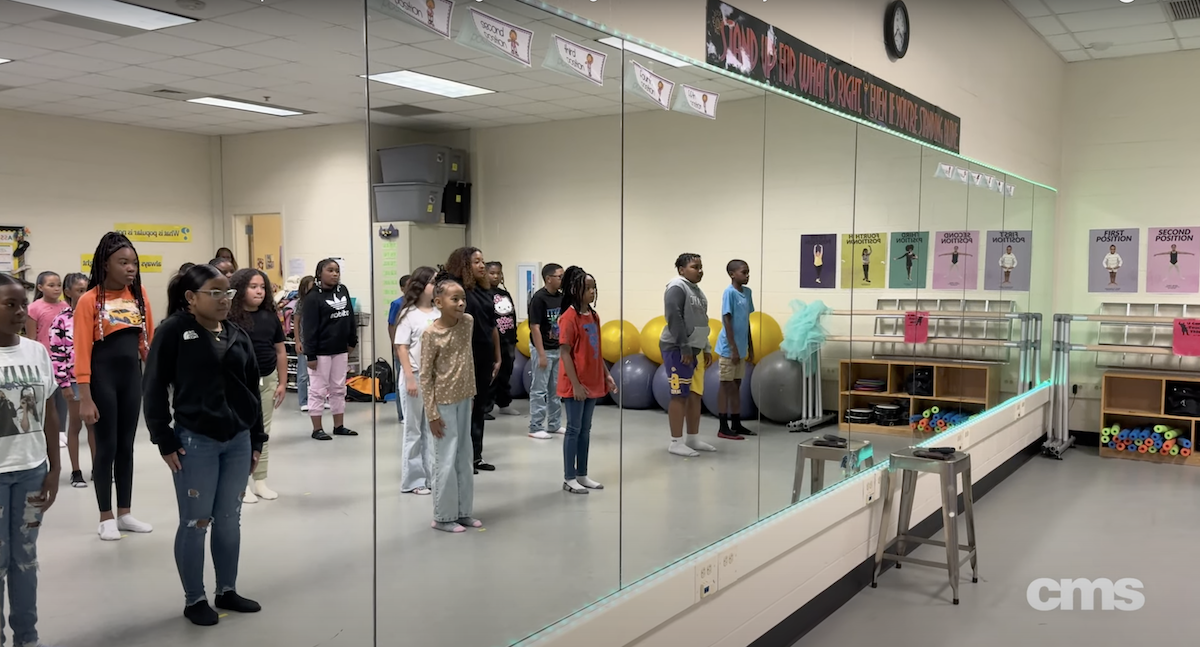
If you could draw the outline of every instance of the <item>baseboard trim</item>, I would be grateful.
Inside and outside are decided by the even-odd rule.
[[[808,633],[862,590],[870,585],[874,567],[874,556],[861,563],[836,582],[752,643],[749,647],[791,647]],[[1045,436],[1027,446],[974,484],[975,499],[979,500],[1016,471],[1032,458],[1039,455]],[[911,528],[910,534],[919,537],[930,538],[943,528],[941,511],[938,510]],[[909,544],[906,554],[916,550],[920,545]],[[895,563],[885,562],[884,569],[889,570]],[[961,493],[958,500],[959,511],[963,510]]]

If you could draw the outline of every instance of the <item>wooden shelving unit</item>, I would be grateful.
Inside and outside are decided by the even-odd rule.
[[[1109,371],[1104,374],[1102,384],[1101,409],[1101,429],[1117,424],[1123,429],[1151,426],[1158,424],[1168,425],[1182,432],[1181,438],[1189,439],[1194,449],[1197,436],[1200,431],[1200,417],[1166,414],[1166,404],[1167,384],[1174,382],[1200,385],[1200,376],[1176,373],[1125,371]],[[1121,451],[1101,445],[1100,456],[1159,463],[1200,466],[1200,456],[1194,454],[1188,457]]]
[[[975,413],[995,406],[999,401],[1000,388],[998,365],[928,361],[863,359],[859,360],[841,360],[839,368],[839,430],[851,432],[865,432],[909,436],[913,434],[907,423],[907,417],[935,406]],[[900,404],[906,415],[905,424],[894,426],[845,422],[846,411],[852,408],[884,403]],[[919,368],[930,369],[933,373],[933,395],[911,395],[904,391],[907,377]],[[859,379],[886,380],[886,392],[854,391],[851,387]]]

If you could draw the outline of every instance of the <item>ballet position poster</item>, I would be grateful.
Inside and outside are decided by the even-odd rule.
[[[928,263],[928,245],[930,236],[930,232],[892,232],[891,237],[889,276],[888,287],[894,289],[926,289],[926,278]]]
[[[1166,228],[1149,228],[1148,233],[1146,290],[1151,293],[1167,293],[1194,294],[1200,290],[1200,242],[1197,238],[1200,233],[1200,228],[1180,227],[1168,227]]]
[[[1032,244],[1032,230],[1001,230],[999,231],[988,231],[985,239],[986,251],[984,278],[984,290],[1007,290],[1028,292],[1030,288],[1031,269],[1030,264]]]
[[[978,287],[979,231],[943,231],[935,233],[932,288],[937,289],[964,290],[973,290]]]
[[[801,236],[801,253],[800,288],[831,289],[836,288],[837,248],[837,234],[815,234]]]
[[[1095,229],[1089,231],[1088,290],[1093,293],[1134,293],[1138,292],[1139,244],[1139,230],[1135,228],[1124,229]]]
[[[886,284],[887,254],[887,233],[855,233],[842,235],[841,261],[842,265],[841,288],[884,288]]]

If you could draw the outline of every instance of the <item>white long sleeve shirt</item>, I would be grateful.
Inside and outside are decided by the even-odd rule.
[[[1110,271],[1114,271],[1122,267],[1123,261],[1119,254],[1111,253],[1105,256],[1103,263],[1104,268]]]

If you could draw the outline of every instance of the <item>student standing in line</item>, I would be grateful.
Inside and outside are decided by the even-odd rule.
[[[405,293],[407,284],[411,278],[411,275],[404,275],[399,279],[399,284],[401,296],[391,302],[388,315],[388,339],[393,341],[396,337],[399,317],[405,301]],[[402,375],[402,368],[393,345],[393,363],[395,384],[399,385]],[[396,402],[399,422],[403,423],[404,417],[402,396],[397,385]]]
[[[141,283],[138,254],[128,238],[117,232],[109,232],[102,237],[94,253],[87,292],[81,296],[74,312],[74,338],[76,378],[80,393],[80,414],[84,423],[92,426],[92,439],[95,444],[94,483],[100,515],[98,534],[103,541],[120,541],[122,532],[149,533],[154,527],[133,517],[131,511],[134,466],[133,459],[136,432],[141,411],[141,363],[145,360],[153,334],[154,325],[147,295]],[[112,492],[115,481],[117,497],[117,515],[113,513]]]
[[[720,425],[718,435],[722,439],[741,440],[756,433],[742,425],[740,408],[741,402],[741,385],[746,373],[746,363],[755,361],[750,329],[749,315],[755,311],[752,292],[748,285],[750,270],[747,262],[739,259],[729,261],[726,268],[732,284],[724,290],[721,307],[722,325],[716,347],[719,369],[719,395],[718,404]]]
[[[58,273],[45,271],[38,274],[33,302],[29,305],[26,323],[26,335],[42,344],[49,353],[50,347],[49,339],[51,323],[63,311],[69,307],[62,299],[63,285]],[[52,401],[61,424],[59,446],[64,448],[67,444],[66,428],[68,413],[68,403],[62,391],[56,389],[52,397]]]
[[[71,468],[70,483],[73,488],[87,488],[87,482],[83,479],[79,458],[80,436],[83,423],[80,414],[79,390],[76,381],[74,343],[73,339],[74,321],[74,309],[80,297],[87,289],[88,277],[80,273],[71,273],[64,278],[64,294],[68,306],[50,324],[50,355],[58,387],[68,398],[69,422],[67,432],[67,445]],[[88,425],[90,456],[95,466],[96,446],[93,429]]]
[[[667,323],[660,338],[660,346],[670,385],[671,397],[668,409],[671,436],[670,453],[687,457],[696,457],[700,451],[715,452],[716,448],[698,439],[705,369],[710,360],[708,305],[707,299],[698,284],[703,279],[703,266],[701,256],[685,252],[677,258],[675,266],[679,276],[667,284],[664,296],[664,312]],[[686,420],[687,441],[682,440]]]
[[[557,383],[559,372],[560,349],[558,320],[561,314],[563,297],[561,290],[564,272],[561,265],[552,263],[543,265],[542,272],[544,287],[535,292],[529,303],[530,344],[533,381],[530,390],[530,420],[529,437],[543,441],[552,438],[551,433],[565,434],[566,428],[561,425],[562,404],[559,396]]]
[[[269,279],[261,270],[247,268],[236,271],[229,286],[235,292],[227,319],[247,333],[252,343],[260,378],[258,385],[262,407],[261,416],[264,433],[270,436],[273,412],[281,406],[286,396],[287,357],[282,323],[277,313]],[[256,504],[258,499],[275,500],[279,495],[267,486],[269,445],[264,442],[260,458],[242,499],[243,503]]]
[[[217,583],[216,608],[249,614],[262,610],[258,603],[238,595],[236,587],[240,552],[241,499],[247,475],[253,472],[268,438],[263,427],[259,385],[260,377],[253,344],[248,334],[227,319],[234,293],[227,279],[212,265],[198,265],[172,280],[168,288],[168,314],[151,346],[144,385],[147,427],[172,475],[180,515],[174,545],[175,560],[185,595],[184,616],[196,625],[211,626],[219,623],[218,613],[209,606],[204,585],[206,533],[212,526],[211,549]]]
[[[393,339],[395,354],[401,370],[397,386],[397,396],[406,411],[403,418],[402,467],[401,485],[403,493],[426,495],[432,493],[430,488],[433,472],[433,443],[420,389],[421,361],[421,339],[425,329],[441,315],[434,305],[434,279],[436,272],[435,268],[424,266],[416,269],[408,281],[404,297],[405,303],[398,316],[398,326]]]
[[[348,352],[357,346],[358,340],[355,314],[349,290],[340,283],[340,266],[334,259],[328,258],[317,263],[315,287],[304,297],[301,314],[303,342],[309,373],[309,412],[312,422],[312,439],[326,441],[333,439],[322,429],[322,407],[328,403],[334,422],[333,436],[358,436],[357,432],[345,427],[344,422]]]
[[[573,494],[588,494],[590,490],[604,489],[602,484],[588,477],[588,462],[592,419],[596,405],[608,393],[616,393],[616,386],[602,359],[601,322],[594,308],[597,297],[596,279],[579,267],[571,266],[563,274],[563,311],[558,323],[560,332],[561,366],[558,382],[558,394],[562,399],[566,411],[567,429],[564,441],[564,490]]]
[[[0,370],[6,377],[0,387],[0,395],[6,406],[0,425],[0,507],[4,514],[4,523],[0,525],[0,545],[3,549],[1,579],[7,584],[11,607],[9,617],[15,646],[41,646],[37,628],[38,555],[37,542],[44,515],[56,501],[60,476],[59,424],[56,410],[48,403],[57,387],[48,353],[44,346],[20,335],[27,322],[28,297],[23,283],[9,275],[0,273]]]
[[[309,374],[307,361],[303,346],[301,329],[302,317],[302,308],[305,296],[315,287],[315,279],[311,276],[306,276],[300,279],[298,290],[298,295],[292,306],[294,310],[292,319],[294,323],[294,330],[293,335],[297,361],[297,375],[296,379],[299,405],[301,412],[309,412],[308,396]]]
[[[216,268],[228,279],[238,270],[236,263],[230,260],[218,257],[211,260],[208,264]]]
[[[232,267],[233,271],[237,271],[239,268],[233,253],[228,247],[221,247],[216,252],[214,256],[214,261],[218,259],[228,262]]]
[[[456,278],[444,272],[435,279],[435,302],[441,316],[430,324],[422,334],[420,388],[431,434],[434,439],[433,529],[460,534],[468,528],[481,528],[483,523],[473,517],[473,494],[472,443],[469,439],[473,429],[472,398],[476,396],[476,363],[472,356],[472,339],[475,334],[473,318],[468,312],[468,296]]]
[[[478,471],[495,471],[495,466],[484,461],[482,456],[487,392],[500,367],[501,362],[499,334],[497,330],[494,303],[489,290],[490,284],[482,251],[473,247],[463,247],[451,253],[446,265],[446,272],[453,276],[463,287],[467,302],[466,312],[472,316],[474,330],[471,338],[476,393],[471,412],[471,435],[474,454],[474,469]]]
[[[511,294],[504,286],[504,276],[502,262],[494,261],[486,264],[492,294],[501,350],[501,367],[491,385],[488,408],[489,412],[494,407],[498,414],[515,416],[521,413],[511,406],[513,399],[510,393],[510,385],[514,367],[517,338],[517,324],[514,301]]]

